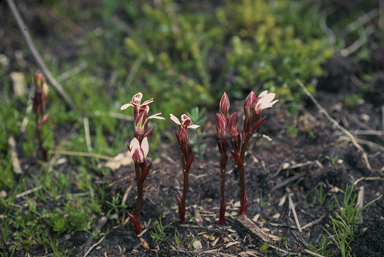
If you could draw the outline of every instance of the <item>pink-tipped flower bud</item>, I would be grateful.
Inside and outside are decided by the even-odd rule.
[[[217,142],[219,149],[220,154],[223,156],[227,155],[226,154],[226,137],[227,121],[226,116],[225,118],[224,114],[218,114],[217,112],[215,122],[217,133]]]
[[[224,92],[222,97],[220,101],[220,114],[223,114],[228,120],[229,116],[229,110],[230,104],[229,99],[226,93]]]
[[[41,91],[43,88],[45,81],[44,76],[40,73],[35,73],[34,80],[35,85],[36,89],[36,91],[41,92]]]
[[[179,143],[181,151],[184,155],[184,158],[186,158],[186,161],[189,156],[189,146],[187,130],[184,126],[179,126]]]
[[[227,120],[224,114],[218,114],[217,112],[215,123],[218,136],[218,137],[223,138],[223,137],[225,138],[227,126]]]
[[[246,99],[244,106],[244,108],[245,118],[246,118],[250,119],[252,117],[253,113],[253,108],[256,97],[255,93],[252,90]]]
[[[231,142],[234,152],[238,154],[240,153],[241,141],[240,135],[239,132],[237,125],[238,117],[237,118],[237,113],[233,113],[230,117],[228,123],[229,128],[229,132],[231,136]]]

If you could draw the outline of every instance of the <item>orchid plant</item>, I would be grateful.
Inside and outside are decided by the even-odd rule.
[[[147,165],[146,160],[147,155],[149,151],[148,135],[153,131],[154,127],[148,130],[148,124],[151,119],[160,119],[165,120],[165,118],[161,117],[161,112],[148,117],[149,105],[153,102],[153,98],[141,103],[142,96],[144,95],[140,92],[133,96],[132,101],[128,103],[121,106],[121,110],[125,110],[129,107],[133,107],[134,113],[134,117],[135,133],[134,137],[130,143],[127,147],[130,152],[135,165],[135,170],[138,194],[136,205],[136,213],[128,213],[129,216],[133,224],[134,228],[136,234],[140,234],[142,230],[140,223],[141,209],[143,194],[143,185],[146,178],[150,170],[152,163]]]
[[[191,125],[192,121],[191,121],[190,117],[185,114],[181,115],[181,122],[177,117],[170,113],[170,119],[179,126],[179,133],[175,132],[175,135],[179,144],[181,153],[181,161],[183,172],[184,179],[183,190],[183,194],[181,199],[177,193],[176,195],[179,206],[180,224],[183,224],[185,221],[185,204],[188,186],[189,173],[190,169],[194,156],[194,151],[191,152],[188,140],[187,130],[188,128],[195,129],[199,128],[199,125]]]
[[[245,162],[244,158],[246,149],[253,133],[262,123],[267,117],[260,118],[263,110],[271,107],[279,101],[274,99],[276,94],[263,91],[257,98],[253,90],[248,96],[245,102],[244,107],[245,118],[241,136],[240,135],[237,124],[238,120],[238,116],[236,112],[229,116],[229,108],[230,104],[226,93],[223,94],[220,103],[220,113],[216,114],[216,119],[217,141],[221,158],[220,168],[221,172],[221,200],[219,224],[223,225],[225,214],[225,197],[224,193],[225,185],[225,170],[228,157],[226,154],[226,131],[228,128],[231,139],[232,148],[231,155],[238,167],[240,182],[240,204],[240,215],[247,213],[247,208],[248,204],[247,195],[245,189],[245,183],[244,170]]]
[[[39,144],[39,148],[42,154],[42,158],[44,162],[48,162],[48,150],[43,147],[42,128],[47,121],[50,115],[49,113],[46,113],[46,100],[48,93],[49,89],[46,83],[43,75],[37,72],[34,77],[35,91],[34,96],[32,99],[34,109],[35,113],[36,135]]]

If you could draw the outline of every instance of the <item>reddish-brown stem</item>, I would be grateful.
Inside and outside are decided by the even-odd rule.
[[[36,106],[41,110],[35,109],[36,115],[35,114],[36,131],[36,135],[38,140],[39,148],[42,154],[42,158],[44,162],[47,162],[48,161],[47,150],[43,148],[43,142],[41,133],[41,129],[39,129],[39,116],[43,117],[44,115],[44,113],[43,104],[41,100],[41,93],[36,93],[35,96]]]
[[[225,175],[226,165],[228,160],[228,156],[227,155],[223,155],[222,157],[221,155],[221,161],[220,165],[221,171],[221,197],[220,214],[218,223],[221,225],[223,225],[225,218],[226,203],[225,198]]]
[[[246,137],[244,142],[241,147],[241,151],[240,156],[242,163],[243,161],[243,166],[238,166],[240,181],[240,199],[241,205],[240,210],[243,210],[244,208],[247,208],[244,203],[245,195],[245,178],[244,171],[245,161],[244,163],[245,156],[245,152],[250,139],[252,134],[250,133],[246,133]],[[246,213],[246,209],[245,210]]]
[[[139,163],[135,163],[135,168],[136,178],[138,193],[136,207],[136,215],[135,217],[138,222],[140,221],[141,209],[143,193],[143,183],[140,183],[141,174],[140,169],[140,165]]]
[[[130,218],[134,227],[134,228],[136,235],[140,234],[142,231],[142,229],[140,223],[136,218],[135,214],[133,213],[128,213],[128,215]]]

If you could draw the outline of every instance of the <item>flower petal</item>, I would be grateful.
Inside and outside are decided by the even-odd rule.
[[[180,125],[181,125],[181,124],[178,118],[172,114],[170,114],[170,117],[171,121],[172,121],[177,124]]]
[[[157,114],[152,115],[147,118],[148,119],[158,119],[165,120],[165,118],[163,117],[158,116],[162,114],[161,113],[157,113]]]
[[[266,90],[262,92],[261,92],[258,97],[262,97],[268,94],[268,91]]]
[[[200,127],[201,126],[197,125],[191,125],[187,128],[196,129]]]
[[[192,122],[192,121],[188,115],[184,114],[182,114],[181,117],[181,121],[182,125],[186,128],[188,128]]]
[[[146,105],[148,105],[152,103],[153,102],[153,98],[150,99],[142,103],[141,106]]]
[[[142,147],[144,153],[144,157],[145,159],[149,151],[149,147],[148,138],[146,137],[144,137],[141,144],[141,149]]]
[[[139,93],[135,94],[132,99],[131,103],[134,105],[140,105],[142,97],[143,97],[143,95],[140,91]]]
[[[123,104],[125,105],[121,106],[121,110],[124,110],[131,106],[134,106],[130,103],[126,103],[128,104]]]
[[[131,153],[133,153],[135,149],[136,149],[140,148],[140,144],[137,138],[133,138],[130,144]]]

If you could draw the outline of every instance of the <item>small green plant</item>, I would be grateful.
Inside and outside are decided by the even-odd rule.
[[[343,257],[345,257],[347,252],[351,252],[350,242],[354,240],[354,225],[358,224],[358,220],[361,212],[371,204],[376,201],[382,197],[382,195],[371,201],[358,210],[358,208],[355,204],[357,193],[353,194],[354,184],[353,182],[350,188],[347,183],[344,198],[342,206],[341,207],[336,197],[335,200],[339,208],[340,213],[335,213],[335,217],[330,217],[332,224],[332,228],[333,236],[329,231],[324,228],[326,232],[332,239],[340,250]]]
[[[296,139],[299,131],[299,128],[293,124],[291,125],[287,119],[285,122],[285,123],[287,127],[287,129],[293,139]]]
[[[261,189],[260,192],[260,208],[262,209],[266,207],[274,198],[273,197],[269,200],[267,202],[263,202],[262,193]]]
[[[339,154],[339,150],[337,150],[335,155],[331,158],[331,164],[334,165],[335,165],[337,160],[338,160]]]
[[[269,246],[267,242],[264,242],[262,246],[260,247],[260,251],[265,254],[267,254]]]
[[[207,144],[205,143],[201,143],[201,141],[205,136],[206,133],[201,131],[201,129],[204,125],[207,119],[207,117],[203,116],[205,114],[206,110],[205,108],[201,109],[201,112],[198,107],[195,107],[191,109],[191,110],[187,115],[198,125],[201,127],[197,129],[195,134],[189,140],[193,147],[193,151],[194,151],[197,158],[202,158],[203,155],[205,151]]]
[[[181,241],[177,231],[177,228],[175,228],[175,244],[177,247],[181,247],[185,241],[186,239],[185,237],[185,239]]]
[[[323,194],[323,191],[322,184],[320,184],[320,188],[319,191],[316,187],[315,190],[316,192],[314,196],[312,205],[314,206],[316,204],[317,200],[321,206],[322,205],[325,203],[326,198],[326,194]]]
[[[153,239],[157,241],[161,241],[163,242],[169,238],[169,235],[168,238],[165,238],[164,232],[166,228],[172,224],[172,223],[169,224],[165,226],[164,227],[161,220],[161,216],[159,219],[159,220],[160,221],[156,220],[155,221],[154,231],[150,231],[150,234]]]
[[[325,235],[323,235],[319,246],[313,246],[311,242],[309,242],[309,250],[313,252],[317,253],[324,256],[328,256],[328,254],[326,250],[327,243],[327,239]]]

